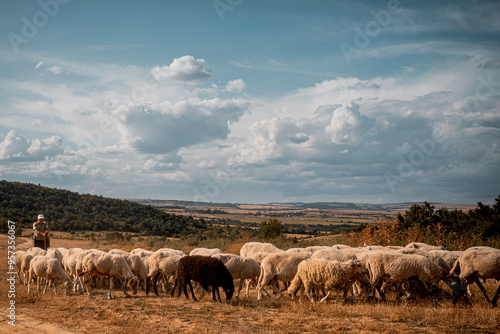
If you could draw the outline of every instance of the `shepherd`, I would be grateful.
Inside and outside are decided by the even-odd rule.
[[[44,216],[40,213],[37,218],[38,220],[33,225],[33,231],[34,247],[38,247],[47,250],[48,247],[50,247],[49,229],[48,225],[44,220]]]

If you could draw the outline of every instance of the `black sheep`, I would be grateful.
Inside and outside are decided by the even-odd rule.
[[[187,285],[190,288],[193,300],[197,301],[191,284],[191,280],[199,282],[203,289],[207,291],[210,285],[212,288],[212,297],[214,301],[218,300],[220,302],[221,300],[218,287],[222,287],[225,292],[227,301],[231,299],[234,292],[234,286],[233,279],[223,262],[215,258],[204,256],[185,256],[179,260],[174,286],[170,296],[174,296],[177,287],[180,287],[176,297],[179,297],[182,289],[187,299],[190,299],[187,290]],[[216,292],[218,297],[216,300]]]

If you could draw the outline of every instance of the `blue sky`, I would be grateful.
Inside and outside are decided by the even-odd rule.
[[[204,1],[84,1],[70,0],[10,1],[0,0],[0,179],[33,183],[111,197],[197,200],[217,202],[351,201],[371,203],[425,201],[452,203],[490,203],[499,195],[500,139],[500,4],[495,1],[269,1],[230,0]]]

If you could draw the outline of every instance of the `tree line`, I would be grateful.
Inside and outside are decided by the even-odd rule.
[[[125,200],[113,199],[95,195],[84,194],[27,183],[2,181],[0,183],[0,229],[5,230],[8,220],[15,221],[17,227],[31,227],[36,220],[38,214],[44,215],[52,230],[57,231],[87,230],[92,231],[110,231],[133,232],[145,235],[152,235],[174,237],[178,237],[182,235],[195,234],[207,229],[208,225],[201,219],[166,213],[153,207]]]
[[[354,246],[371,245],[404,245],[415,241],[438,245],[442,245],[449,250],[463,250],[469,247],[483,245],[500,248],[500,195],[495,199],[495,203],[491,206],[478,202],[476,209],[465,211],[456,209],[450,210],[443,208],[437,209],[426,201],[422,204],[414,204],[402,214],[398,214],[395,219],[388,217],[374,224],[364,224],[343,233],[347,243]]]

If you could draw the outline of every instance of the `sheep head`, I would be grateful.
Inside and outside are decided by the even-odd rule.
[[[223,289],[226,295],[226,300],[229,301],[232,297],[235,289],[233,284],[230,285],[225,287],[223,287]]]
[[[70,280],[66,280],[63,284],[62,286],[65,291],[65,294],[68,295],[70,294],[70,289],[73,282]]]

